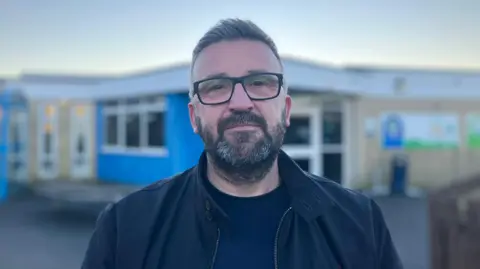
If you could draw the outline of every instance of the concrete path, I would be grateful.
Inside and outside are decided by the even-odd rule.
[[[398,251],[404,263],[406,269],[430,269],[429,229],[428,222],[428,204],[426,198],[400,198],[384,197],[375,199],[382,209],[385,218],[390,230]]]
[[[137,186],[113,184],[109,184],[93,182],[78,182],[63,180],[59,181],[45,182],[35,184],[30,187],[35,194],[53,200],[61,202],[76,203],[88,204],[91,203],[106,203],[115,202],[121,199],[130,193],[141,188]]]
[[[96,216],[95,211],[90,214],[53,211],[50,203],[42,199],[35,198],[26,200],[18,200],[0,205],[0,269],[79,269],[86,249],[90,235],[93,229]]]
[[[79,268],[85,252],[100,207],[95,208],[90,206],[84,207],[82,211],[76,210],[66,207],[52,207],[52,200],[35,197],[28,199],[16,200],[0,205],[0,269],[70,269]],[[400,198],[376,198],[377,201],[382,209],[401,257],[405,265],[405,269],[429,269],[427,241],[428,242],[426,211],[426,203],[425,199]]]

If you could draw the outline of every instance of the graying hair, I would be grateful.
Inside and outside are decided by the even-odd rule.
[[[211,45],[224,41],[247,40],[262,42],[268,46],[282,65],[282,63],[276,45],[270,36],[268,35],[259,27],[250,20],[245,20],[234,18],[236,19],[224,19],[219,21],[218,23],[208,30],[198,42],[193,51],[191,65],[192,69],[197,58],[203,50]],[[193,96],[193,87],[191,87],[189,93],[191,99]]]

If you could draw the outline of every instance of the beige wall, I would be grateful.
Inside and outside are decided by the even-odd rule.
[[[68,103],[60,102],[41,102],[31,102],[29,110],[29,126],[30,130],[29,137],[30,159],[29,174],[31,181],[38,180],[37,153],[38,147],[37,138],[40,126],[38,126],[38,111],[39,104],[50,104],[56,107],[56,113],[58,113],[58,121],[59,143],[58,147],[59,157],[59,174],[58,179],[67,180],[71,178],[70,169],[71,171],[70,150],[70,125],[75,123],[71,121],[71,111],[75,105],[81,105],[85,107],[85,109],[90,111],[91,121],[93,126],[91,135],[93,139],[91,144],[87,146],[92,148],[92,162],[93,162],[91,174],[94,175],[96,170],[95,165],[96,161],[94,152],[95,140],[95,111],[93,105],[85,102]]]
[[[375,175],[380,175],[383,180],[388,180],[390,171],[389,162],[393,152],[381,149],[380,118],[383,112],[434,112],[457,113],[459,120],[461,146],[457,149],[411,151],[407,152],[410,162],[409,178],[414,186],[433,188],[450,183],[453,179],[480,172],[480,150],[466,149],[466,133],[465,114],[480,111],[480,102],[467,100],[421,100],[389,99],[357,98],[352,107],[352,114],[356,131],[355,137],[351,146],[352,151],[356,157],[352,161],[355,177],[354,187],[368,184]],[[365,119],[373,117],[377,118],[377,131],[375,137],[367,138],[364,127]]]

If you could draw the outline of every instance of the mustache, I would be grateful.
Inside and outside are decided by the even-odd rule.
[[[233,113],[232,114],[232,115],[226,118],[221,120],[218,125],[218,132],[219,134],[223,134],[224,130],[230,126],[234,125],[243,124],[252,124],[260,126],[265,132],[267,125],[267,124],[266,120],[260,116],[254,113],[246,111],[237,111]]]

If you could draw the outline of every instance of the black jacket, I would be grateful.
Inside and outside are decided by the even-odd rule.
[[[162,180],[128,196],[122,200],[106,208],[99,217],[82,266],[83,269],[210,269],[215,261],[216,248],[221,237],[219,226],[224,225],[225,216],[205,190],[202,178],[206,165],[206,157],[203,153],[198,165],[169,179]],[[291,196],[291,208],[285,212],[278,230],[275,245],[272,245],[277,269],[403,269],[378,205],[368,198],[356,192],[346,189],[331,181],[303,172],[283,151],[279,156],[280,175]]]

